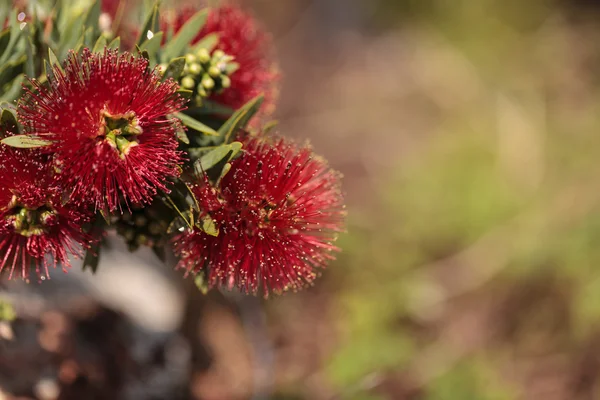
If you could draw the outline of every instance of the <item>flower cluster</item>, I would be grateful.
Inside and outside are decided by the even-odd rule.
[[[185,232],[175,237],[175,251],[181,260],[178,266],[190,272],[206,272],[209,286],[238,287],[241,291],[256,293],[261,285],[265,296],[271,291],[278,293],[289,289],[296,290],[313,281],[316,276],[316,269],[324,267],[336,248],[332,244],[343,223],[343,204],[341,199],[338,174],[331,170],[322,159],[314,156],[309,148],[296,146],[282,139],[268,140],[251,138],[245,145],[245,153],[232,162],[230,171],[213,188],[206,177],[200,177],[194,187],[194,194],[201,203],[202,216],[209,216],[216,224],[221,232],[216,237],[198,228]]]
[[[25,56],[22,68],[29,78],[23,82],[0,81],[0,100],[16,100],[16,105],[0,106],[0,270],[13,277],[48,279],[50,268],[68,269],[70,256],[86,256],[86,266],[97,261],[103,238],[114,228],[132,250],[148,245],[161,257],[170,248],[179,259],[177,267],[196,277],[206,288],[235,288],[245,293],[279,293],[306,287],[334,256],[336,235],[343,229],[344,211],[339,175],[307,146],[300,146],[278,135],[270,136],[257,129],[274,108],[278,75],[271,52],[271,40],[250,15],[231,5],[204,10],[182,9],[171,18],[158,19],[157,7],[147,10],[146,25],[127,34],[131,37],[121,42],[117,34],[100,27],[100,11],[92,3],[86,17],[92,24],[78,41],[44,21],[50,32],[41,36],[47,43],[25,39],[40,46],[35,51],[21,54],[28,46],[14,46],[14,54],[0,50],[0,63]],[[102,9],[111,19],[122,6],[116,1],[104,1]],[[49,47],[49,58],[41,62],[32,56]],[[9,21],[8,31],[25,22]],[[128,41],[136,42],[130,49],[123,48]]]

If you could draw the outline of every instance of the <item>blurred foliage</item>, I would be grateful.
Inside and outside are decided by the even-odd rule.
[[[465,80],[422,88],[419,94],[435,103],[439,112],[432,135],[424,138],[423,151],[400,163],[397,170],[376,178],[380,187],[370,207],[351,210],[349,232],[342,240],[343,253],[328,279],[341,287],[337,307],[342,344],[331,358],[327,368],[330,380],[350,399],[381,393],[382,398],[467,399],[537,399],[552,390],[558,398],[581,399],[598,398],[598,364],[588,359],[600,330],[600,169],[597,156],[600,149],[600,91],[597,66],[600,59],[596,23],[572,25],[557,1],[402,1],[380,0],[371,5],[385,27],[393,16],[418,52],[415,70],[449,81],[459,75]],[[387,377],[410,389],[402,397],[392,397],[384,381]],[[455,65],[440,61],[439,55],[449,53],[460,61]],[[376,374],[384,383],[365,385]]]

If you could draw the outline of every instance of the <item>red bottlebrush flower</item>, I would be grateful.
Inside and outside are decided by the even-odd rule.
[[[83,246],[91,240],[82,230],[82,225],[90,220],[86,214],[68,205],[63,205],[62,190],[54,184],[52,177],[52,165],[35,151],[21,151],[2,146],[0,150],[2,161],[0,168],[0,271],[10,270],[8,277],[12,277],[16,269],[23,279],[28,279],[31,270],[34,269],[39,279],[49,278],[49,267],[55,267],[62,263],[64,271],[69,265],[68,254],[81,255]]]
[[[239,69],[231,75],[231,86],[219,94],[212,94],[210,98],[233,109],[238,109],[249,101],[262,93],[266,97],[262,107],[263,116],[273,113],[278,94],[277,83],[279,79],[278,69],[272,58],[272,44],[271,37],[262,29],[254,18],[237,7],[228,5],[217,8],[211,8],[205,25],[195,38],[193,44],[212,33],[217,33],[220,37],[216,48],[234,57],[234,62],[239,63]],[[195,12],[194,8],[186,8],[175,18],[174,29],[176,33]]]
[[[204,217],[210,216],[219,230],[219,236],[212,236],[196,227],[178,234],[173,241],[176,254],[181,258],[178,267],[194,273],[206,270],[209,286],[237,287],[243,292],[256,294],[260,286],[265,296],[271,291],[278,293],[288,290],[297,290],[311,283],[316,278],[316,269],[325,267],[326,262],[334,258],[332,252],[338,249],[332,244],[342,228],[345,213],[340,188],[339,174],[330,169],[321,158],[315,157],[309,148],[299,148],[280,139],[271,144],[257,139],[249,139],[242,156],[231,162],[231,169],[214,188],[203,177],[193,188]]]
[[[184,101],[176,92],[178,85],[172,80],[161,82],[159,72],[148,70],[148,61],[126,53],[119,55],[117,51],[105,50],[104,54],[95,54],[86,49],[80,57],[71,53],[63,70],[56,65],[53,69],[54,79],[50,79],[49,85],[42,85],[34,81],[35,91],[27,90],[19,105],[19,116],[27,131],[51,141],[52,145],[47,147],[54,154],[56,163],[62,171],[58,177],[62,185],[71,195],[71,200],[80,203],[90,203],[97,208],[113,211],[119,207],[120,197],[125,203],[141,204],[149,202],[159,189],[166,190],[165,183],[168,178],[178,176],[181,157],[175,135],[176,129],[180,129],[178,119],[170,119],[168,115],[183,108]]]

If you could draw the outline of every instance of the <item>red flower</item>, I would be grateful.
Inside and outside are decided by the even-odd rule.
[[[181,159],[175,134],[179,120],[168,118],[170,114],[183,108],[184,100],[176,94],[177,84],[171,80],[162,82],[158,72],[149,70],[147,60],[126,53],[119,55],[117,51],[105,50],[104,54],[94,54],[85,49],[80,57],[71,53],[65,64],[64,73],[58,65],[53,68],[54,79],[50,79],[49,85],[43,85],[33,81],[36,91],[27,91],[20,103],[19,115],[27,131],[49,140],[53,143],[49,148],[62,172],[58,175],[61,183],[71,196],[72,201],[79,203],[90,203],[96,207],[113,211],[119,206],[120,197],[127,203],[141,204],[149,202],[159,189],[166,190],[165,183],[168,178],[178,176]]]
[[[195,43],[211,33],[216,33],[220,36],[217,48],[234,57],[234,62],[239,63],[239,69],[231,75],[231,86],[220,94],[210,95],[212,99],[233,109],[237,109],[261,93],[265,95],[265,100],[262,107],[262,112],[267,115],[272,113],[277,96],[277,82],[279,78],[276,65],[272,59],[272,45],[271,38],[259,25],[256,20],[238,7],[230,6],[224,6],[217,8],[211,8],[205,25],[192,42]],[[176,33],[194,13],[195,9],[187,8],[182,11],[175,20],[174,29]]]
[[[342,227],[345,213],[338,174],[330,169],[321,158],[314,156],[309,148],[298,148],[280,139],[271,144],[257,139],[250,139],[242,156],[231,162],[231,169],[214,188],[209,185],[206,178],[202,178],[193,189],[203,213],[200,217],[210,216],[219,230],[219,236],[212,236],[197,228],[178,234],[173,241],[176,254],[181,258],[178,267],[193,273],[201,272],[206,267],[209,286],[238,287],[242,292],[257,293],[260,286],[265,296],[271,291],[278,293],[289,289],[297,290],[311,283],[316,278],[316,269],[325,267],[327,261],[333,259],[332,251],[338,250],[333,244]]]
[[[81,255],[83,245],[91,240],[82,230],[81,226],[90,220],[86,215],[68,205],[63,205],[62,190],[54,184],[52,177],[52,165],[34,151],[25,152],[2,146],[0,150],[2,161],[0,168],[0,271],[8,270],[11,278],[16,271],[26,280],[29,276],[33,268],[40,279],[49,278],[49,268],[62,264],[64,271],[69,265],[68,254]]]

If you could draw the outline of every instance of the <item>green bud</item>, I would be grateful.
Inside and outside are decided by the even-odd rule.
[[[168,65],[164,63],[158,65],[158,69],[161,75],[164,75],[165,71],[166,72]]]
[[[215,63],[221,59],[225,56],[225,52],[224,52],[221,50],[216,50],[213,52],[212,59],[214,63],[215,61]]]
[[[147,243],[148,243],[148,237],[145,235],[141,234],[136,237],[136,243],[139,245],[143,245]]]
[[[202,85],[203,84],[199,84],[197,88],[198,95],[202,97],[208,97],[208,92],[206,90]]]
[[[224,75],[221,78],[221,84],[222,88],[229,88],[231,85],[231,80],[228,76]]]
[[[137,215],[135,218],[135,225],[139,227],[142,227],[146,225],[148,221],[146,217],[142,215]]]
[[[193,89],[195,85],[195,83],[194,79],[190,76],[185,76],[181,81],[181,86],[186,89]]]
[[[185,55],[186,64],[187,63],[191,64],[197,61],[197,57],[193,54],[189,53]]]
[[[208,90],[210,90],[214,88],[215,84],[214,80],[209,76],[205,74],[202,79],[201,83],[204,88]]]
[[[208,70],[208,74],[213,78],[217,78],[221,75],[221,71],[218,67],[214,66],[211,66]]]
[[[200,64],[196,63],[193,63],[189,65],[189,73],[193,74],[194,75],[198,75],[202,72],[202,68]]]
[[[204,48],[200,48],[197,52],[196,54],[199,62],[203,64],[207,63],[209,62],[211,58],[210,54],[208,50]]]

